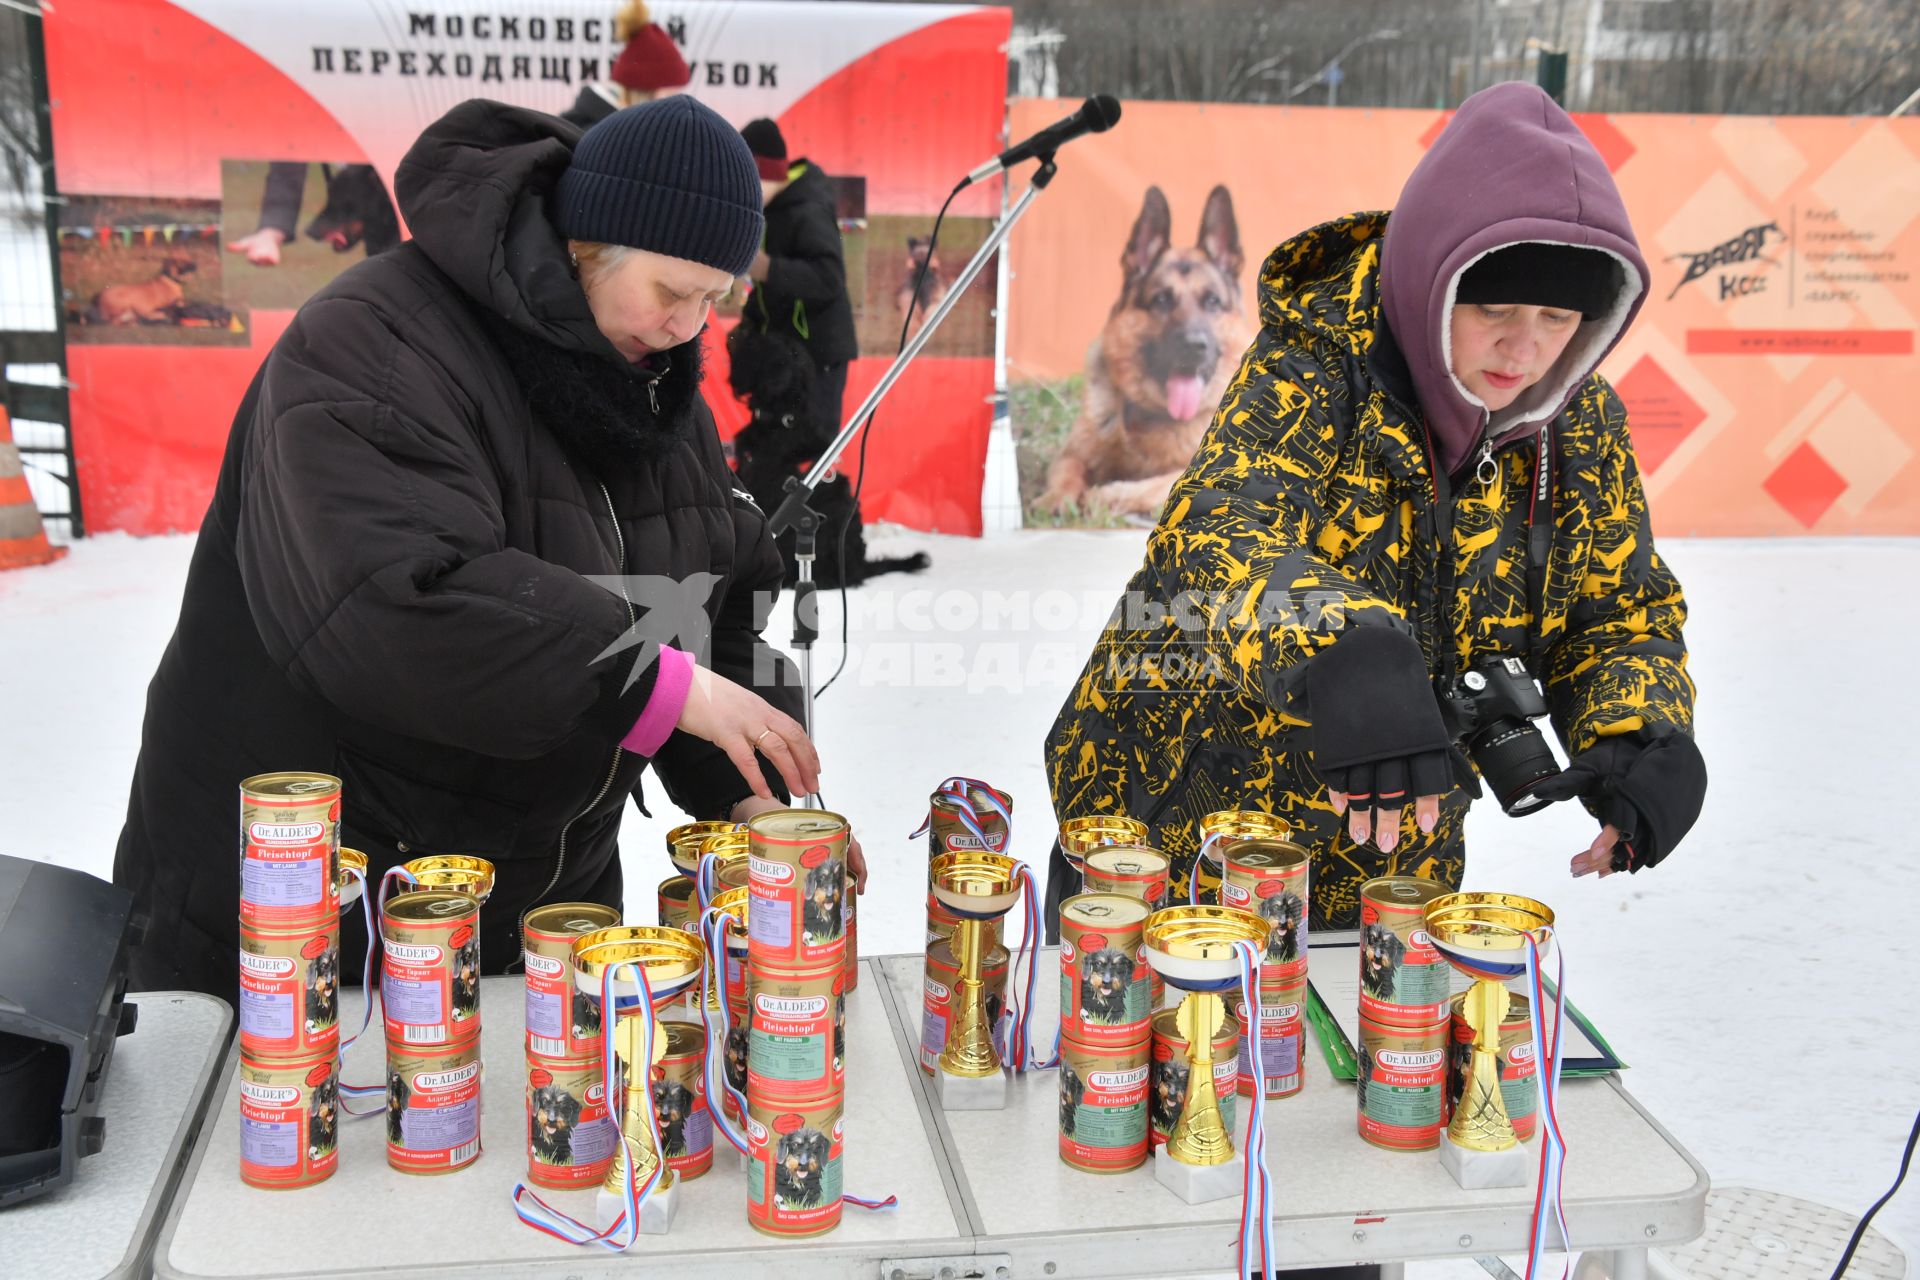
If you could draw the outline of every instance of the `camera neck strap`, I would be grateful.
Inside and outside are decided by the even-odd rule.
[[[1544,608],[1545,585],[1555,527],[1553,469],[1550,463],[1552,443],[1551,422],[1542,424],[1537,434],[1532,477],[1525,509],[1527,551],[1526,576],[1527,601],[1531,620],[1527,630],[1526,657],[1529,670],[1538,679],[1545,645],[1539,630]],[[1454,565],[1453,510],[1457,492],[1453,479],[1439,465],[1423,417],[1421,426],[1426,434],[1429,470],[1435,499],[1434,514],[1441,585],[1438,602],[1441,624],[1451,626],[1446,614],[1454,592]],[[1454,648],[1448,636],[1441,636],[1437,647],[1442,656],[1445,680],[1450,683],[1457,674]]]

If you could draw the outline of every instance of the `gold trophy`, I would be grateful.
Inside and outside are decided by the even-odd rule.
[[[1185,992],[1177,1014],[1178,1028],[1189,1044],[1190,1067],[1187,1100],[1171,1134],[1155,1156],[1155,1178],[1189,1203],[1202,1203],[1242,1192],[1246,1164],[1223,1120],[1215,1087],[1212,1043],[1228,1017],[1221,995],[1239,986],[1242,965],[1234,944],[1245,941],[1263,954],[1271,924],[1257,914],[1230,908],[1202,905],[1164,908],[1149,916],[1144,930],[1147,961],[1167,984]]]
[[[445,889],[463,893],[475,899],[477,904],[484,907],[495,883],[495,869],[490,861],[476,857],[460,855],[431,855],[410,860],[404,864],[404,869],[413,875],[418,889]]]
[[[706,951],[699,936],[679,929],[649,926],[618,926],[581,935],[573,945],[576,987],[598,1005],[604,1000],[603,981],[607,969],[614,968],[615,1053],[627,1069],[620,1106],[621,1145],[596,1198],[596,1227],[603,1232],[628,1211],[624,1179],[630,1161],[636,1185],[652,1174],[662,1158],[652,1139],[651,1067],[665,1055],[667,1028],[656,1020],[653,1029],[654,1051],[651,1061],[642,1063],[641,985],[625,965],[636,964],[644,969],[654,1012],[686,996],[699,980]],[[675,1211],[675,1180],[670,1169],[663,1169],[651,1194],[639,1205],[639,1222],[630,1228],[629,1244],[641,1234],[665,1234]]]
[[[1498,1069],[1500,1035],[1511,997],[1504,983],[1526,975],[1525,943],[1531,936],[1542,959],[1548,954],[1555,919],[1551,909],[1533,899],[1502,893],[1455,893],[1436,898],[1426,907],[1426,931],[1434,945],[1457,971],[1475,980],[1463,1003],[1463,1012],[1474,1033],[1469,1077],[1440,1148],[1442,1162],[1464,1189],[1526,1186],[1531,1183],[1534,1163],[1517,1138],[1502,1098]],[[1543,1061],[1545,1046],[1538,1046]]]
[[[986,922],[999,919],[1017,903],[1022,889],[1017,878],[1020,864],[1007,855],[983,851],[954,851],[937,856],[929,863],[934,895],[959,919],[953,935],[953,948],[960,976],[952,998],[953,1015],[945,1046],[936,1063],[941,1104],[947,1110],[990,1110],[1005,1107],[1006,1079],[987,1014],[981,972]]]
[[[1190,877],[1189,902],[1197,905],[1206,889],[1210,889],[1217,901],[1224,876],[1224,855],[1230,844],[1245,840],[1287,840],[1291,838],[1292,826],[1283,818],[1260,811],[1225,810],[1210,813],[1201,818],[1198,825],[1202,841]]]

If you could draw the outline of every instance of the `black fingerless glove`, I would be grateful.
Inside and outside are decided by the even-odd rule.
[[[1707,785],[1705,762],[1692,738],[1672,728],[1607,737],[1574,757],[1565,771],[1537,785],[1536,794],[1549,801],[1578,797],[1595,818],[1618,829],[1622,836],[1614,851],[1612,869],[1637,871],[1660,862],[1685,836],[1699,816]]]
[[[1331,790],[1349,794],[1353,808],[1399,808],[1417,796],[1450,792],[1456,784],[1452,745],[1440,713],[1419,642],[1404,632],[1381,626],[1356,626],[1307,662],[1303,682],[1311,723],[1308,733],[1316,773]]]

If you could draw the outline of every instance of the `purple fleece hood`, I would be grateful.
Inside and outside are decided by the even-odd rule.
[[[1496,444],[1557,415],[1629,326],[1646,296],[1650,276],[1606,164],[1567,114],[1538,86],[1513,81],[1482,90],[1464,103],[1411,174],[1388,221],[1381,258],[1381,290],[1385,317],[1406,360],[1444,468],[1454,472],[1485,436]],[[1602,316],[1582,322],[1556,365],[1512,405],[1494,414],[1451,373],[1450,317],[1461,271],[1489,252],[1526,241],[1600,249],[1618,265],[1614,302]]]

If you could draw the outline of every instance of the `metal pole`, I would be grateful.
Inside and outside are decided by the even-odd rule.
[[[1463,96],[1470,96],[1481,86],[1482,68],[1482,32],[1484,20],[1486,0],[1475,0],[1475,7],[1471,33],[1471,66],[1470,81]]]

